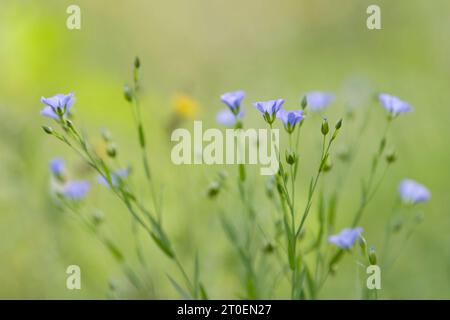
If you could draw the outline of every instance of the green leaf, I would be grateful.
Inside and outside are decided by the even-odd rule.
[[[198,253],[197,252],[195,257],[194,272],[194,280],[193,278],[194,284],[194,294],[193,294],[195,299],[198,299],[199,295],[200,286],[199,277],[200,270],[199,263]]]
[[[116,245],[109,240],[105,240],[104,242],[106,246],[112,255],[120,262],[124,260],[124,256],[123,255]]]
[[[151,235],[152,238],[160,249],[170,258],[172,259],[174,258],[174,254],[173,251],[170,246],[166,242],[159,238],[156,234],[152,232]]]
[[[175,289],[180,295],[183,299],[189,300],[193,300],[192,299],[191,295],[178,284],[173,278],[168,275],[167,276]]]
[[[205,300],[209,300],[208,294],[207,293],[203,285],[200,282],[200,295],[201,299]]]
[[[144,130],[142,124],[139,124],[138,128],[139,138],[139,142],[141,147],[144,148],[145,146],[145,139]]]

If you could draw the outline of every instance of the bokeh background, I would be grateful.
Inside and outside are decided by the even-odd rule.
[[[247,124],[261,126],[261,119],[250,105],[252,101],[281,97],[286,98],[286,108],[298,108],[302,93],[312,90],[334,91],[337,99],[324,114],[334,121],[347,112],[349,106],[355,107],[356,118],[370,110],[370,122],[364,132],[360,153],[350,174],[345,177],[344,199],[339,212],[338,226],[346,227],[357,204],[361,177],[366,173],[384,125],[384,110],[370,97],[373,92],[386,91],[399,96],[414,105],[414,112],[399,118],[389,133],[389,146],[395,146],[399,157],[362,221],[366,236],[375,246],[380,245],[391,205],[397,197],[396,188],[402,178],[409,177],[424,183],[432,191],[432,201],[422,207],[426,218],[406,245],[394,268],[383,279],[382,299],[450,299],[450,208],[449,204],[450,66],[450,4],[447,0],[419,1],[315,0],[261,0],[125,1],[1,0],[0,8],[0,298],[107,298],[112,284],[117,287],[115,295],[122,298],[178,298],[177,294],[168,281],[165,273],[178,275],[173,267],[144,234],[136,235],[143,244],[148,268],[139,272],[152,289],[145,294],[136,292],[123,276],[119,267],[101,244],[75,220],[57,208],[49,195],[48,159],[63,156],[76,177],[87,176],[81,161],[58,142],[42,133],[40,126],[49,122],[39,115],[40,97],[69,92],[76,93],[75,119],[95,144],[101,145],[100,128],[108,127],[118,144],[122,163],[136,164],[137,141],[130,110],[122,95],[122,84],[131,81],[131,67],[135,54],[142,60],[144,115],[151,152],[150,157],[159,184],[164,186],[165,225],[184,263],[191,271],[195,252],[200,252],[203,279],[212,298],[238,298],[241,290],[235,253],[225,238],[217,216],[219,208],[228,206],[224,199],[208,200],[204,192],[221,167],[175,166],[170,162],[170,130],[173,126],[191,128],[193,119],[203,120],[205,126],[215,126],[215,114],[222,106],[219,100],[220,93],[237,89],[246,90]],[[89,195],[88,207],[103,211],[106,216],[104,231],[118,242],[138,269],[134,252],[136,236],[132,230],[130,217],[120,203],[103,188],[94,185]],[[337,275],[329,280],[319,298],[359,298],[355,289],[357,265],[352,257],[346,257]],[[299,201],[304,200],[309,173],[316,166],[320,142],[320,117],[311,117],[305,126],[301,155],[305,162]],[[366,29],[366,7],[377,3],[382,9],[382,31]],[[82,290],[67,290],[65,269],[70,264],[80,265],[82,272]],[[66,9],[71,3],[81,6],[81,30],[68,30]],[[143,185],[143,171],[136,170],[132,177],[134,185]],[[340,140],[343,144],[354,139],[350,124]],[[255,178],[255,189],[264,189],[263,180]],[[232,175],[236,168],[229,165],[226,169]],[[313,212],[309,224],[317,223]],[[330,181],[329,189],[340,185]],[[269,209],[262,203],[261,212]]]

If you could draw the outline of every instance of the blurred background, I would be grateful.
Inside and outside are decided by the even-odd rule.
[[[237,298],[241,294],[235,253],[227,241],[218,218],[219,209],[227,206],[226,197],[211,201],[204,195],[208,185],[222,168],[234,175],[234,166],[174,166],[170,160],[170,131],[176,127],[192,128],[193,119],[203,120],[205,128],[215,126],[215,114],[222,106],[219,99],[222,92],[245,89],[246,124],[254,127],[264,125],[250,102],[283,97],[287,109],[298,108],[302,94],[314,89],[336,93],[336,100],[324,113],[333,123],[351,109],[355,114],[344,128],[339,144],[346,145],[356,136],[354,128],[365,113],[370,111],[370,121],[364,131],[359,155],[345,181],[323,180],[328,191],[344,183],[343,198],[337,218],[339,227],[347,226],[357,205],[361,177],[366,174],[384,127],[384,110],[373,100],[373,93],[383,91],[399,96],[413,105],[414,112],[398,118],[388,134],[388,145],[396,149],[398,158],[361,222],[367,239],[376,246],[381,246],[385,226],[396,198],[398,182],[406,177],[420,181],[432,191],[432,200],[421,207],[425,215],[424,221],[405,245],[399,245],[400,255],[394,268],[383,276],[381,299],[450,299],[450,228],[449,183],[450,55],[450,2],[443,0],[428,2],[417,0],[402,1],[330,0],[303,1],[295,0],[261,0],[125,1],[1,0],[0,8],[0,298],[74,299],[89,298],[178,298],[165,273],[178,274],[146,235],[133,232],[130,218],[124,207],[101,186],[92,186],[85,210],[103,210],[105,217],[104,232],[116,240],[151,290],[144,294],[135,291],[124,277],[115,261],[94,236],[54,204],[49,194],[48,160],[61,155],[76,178],[89,177],[83,164],[72,152],[42,132],[40,126],[50,122],[39,115],[41,96],[72,92],[76,94],[75,121],[90,136],[92,144],[101,148],[100,130],[107,127],[117,142],[122,163],[136,164],[137,140],[130,107],[123,99],[122,84],[132,81],[131,69],[134,56],[139,55],[142,63],[143,112],[151,152],[150,161],[164,195],[165,225],[184,264],[192,271],[194,252],[199,251],[203,279],[212,298]],[[308,180],[320,154],[320,116],[311,116],[303,131],[301,157],[304,161],[298,201],[305,201]],[[328,281],[319,298],[359,298],[355,288],[357,268],[354,258],[345,257],[337,275]],[[82,272],[82,290],[66,290],[66,267],[72,264],[80,265]],[[372,3],[381,7],[382,30],[368,30],[366,9]],[[81,7],[81,30],[66,29],[67,7],[75,3]],[[141,268],[134,252],[136,236],[143,245],[148,268]],[[139,167],[132,175],[132,184],[143,185],[143,174]],[[254,189],[264,189],[264,179],[254,177]],[[317,220],[312,212],[309,225],[314,226]],[[269,205],[261,203],[261,212],[269,211]]]

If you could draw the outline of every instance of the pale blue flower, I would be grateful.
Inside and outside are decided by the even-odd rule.
[[[262,113],[264,118],[267,123],[272,124],[274,121],[278,112],[281,108],[284,103],[285,99],[278,99],[276,100],[271,100],[267,101],[257,102],[254,104],[257,109]]]
[[[401,181],[401,182],[398,188],[399,193],[403,201],[407,203],[415,204],[428,201],[431,197],[430,191],[423,185],[411,179],[405,179]]]
[[[380,102],[385,109],[390,113],[393,115],[397,115],[397,114],[410,112],[412,111],[412,107],[407,102],[403,101],[397,97],[389,94],[384,93],[380,93],[378,97]]]
[[[219,111],[216,116],[216,121],[220,124],[231,127],[235,125],[237,119],[241,119],[244,115],[244,109],[242,108],[236,116],[227,108],[224,108]]]
[[[245,96],[245,92],[241,90],[232,92],[226,93],[224,93],[221,97],[221,101],[227,105],[230,109],[233,114],[238,114],[239,112],[241,103]]]
[[[348,249],[352,247],[355,242],[360,236],[363,231],[363,228],[358,227],[356,228],[347,228],[342,230],[339,234],[330,236],[329,235],[328,240],[329,242],[334,244],[342,249]]]
[[[42,97],[41,102],[46,106],[40,111],[41,115],[52,118],[56,120],[60,119],[58,112],[66,116],[69,114],[71,108],[75,101],[74,94],[70,93],[66,95],[62,94],[56,94],[55,96],[47,98]]]
[[[277,116],[283,123],[286,130],[290,133],[295,129],[296,124],[300,122],[305,118],[303,114],[303,110],[298,110],[290,111],[282,109],[278,111]]]
[[[306,98],[308,110],[315,112],[320,111],[324,109],[332,102],[334,98],[333,94],[326,92],[314,91],[306,94]]]
[[[65,184],[62,189],[62,195],[66,198],[72,200],[79,200],[85,197],[88,191],[90,186],[88,181],[85,181],[81,180],[79,181],[70,181]]]
[[[56,176],[61,176],[63,173],[65,168],[65,164],[63,159],[59,158],[52,158],[54,159],[50,160],[49,165],[50,171]]]
[[[110,174],[111,182],[114,187],[118,186],[120,182],[130,174],[130,168],[125,168],[114,171]],[[97,180],[99,183],[104,185],[108,187],[110,186],[107,180],[104,176],[99,175],[98,177],[97,175]]]

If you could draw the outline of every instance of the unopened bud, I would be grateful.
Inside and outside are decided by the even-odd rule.
[[[43,129],[45,133],[49,134],[53,134],[53,132],[54,132],[52,128],[47,126],[42,126],[42,130]]]
[[[275,247],[275,245],[271,242],[267,242],[263,249],[264,252],[267,253],[272,253],[274,251]]]
[[[129,102],[131,102],[133,99],[133,95],[132,91],[128,85],[125,85],[123,90],[125,99]]]
[[[210,198],[214,198],[219,193],[220,189],[220,184],[218,182],[214,181],[209,186],[207,190],[207,196]]]
[[[297,161],[297,157],[295,152],[291,150],[286,150],[286,161],[289,165],[293,165]]]
[[[65,122],[68,128],[73,129],[74,129],[73,122],[70,120],[66,120]]]
[[[377,259],[375,250],[372,246],[369,250],[368,256],[370,264],[372,265],[376,265],[377,263]]]
[[[321,131],[323,135],[327,135],[329,131],[329,127],[327,119],[324,119],[321,127]]]
[[[136,69],[140,68],[140,61],[139,57],[136,56],[134,62],[134,66]]]
[[[364,237],[360,236],[359,239],[359,243],[362,253],[365,255],[367,248],[367,243]]]
[[[397,158],[397,156],[394,150],[391,151],[386,154],[386,160],[389,164],[395,162]]]
[[[301,101],[301,106],[303,110],[307,107],[307,97],[308,96],[304,95]]]
[[[107,147],[106,151],[109,157],[114,158],[116,157],[117,153],[117,149],[115,145],[113,144],[109,144]]]
[[[333,164],[329,156],[328,156],[325,161],[323,166],[322,169],[323,172],[327,172],[331,170],[333,166]]]
[[[337,130],[339,130],[342,126],[343,119],[341,119],[336,123],[335,128]]]

